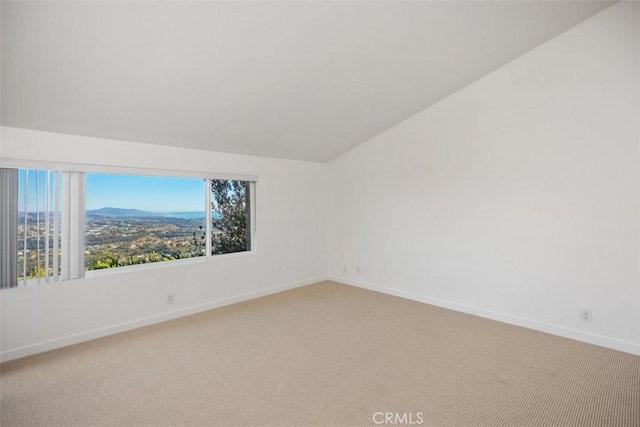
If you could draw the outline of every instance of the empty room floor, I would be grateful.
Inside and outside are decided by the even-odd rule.
[[[640,357],[387,295],[328,281],[10,362],[0,365],[1,426],[123,425],[130,426],[187,425],[245,426],[328,425],[336,426],[376,425],[376,413],[406,414],[416,424],[439,426],[636,426],[640,425]]]

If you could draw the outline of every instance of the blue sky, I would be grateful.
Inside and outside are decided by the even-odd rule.
[[[86,173],[86,209],[90,210],[105,207],[111,207],[142,210],[154,212],[178,212],[205,211],[204,179],[177,178],[131,175]],[[31,170],[29,174],[29,211],[35,211],[36,198],[35,194],[36,186],[35,171]],[[19,210],[24,211],[24,197],[25,173],[22,169],[19,174]],[[40,211],[44,211],[45,187],[45,174],[42,170],[39,175]],[[51,189],[53,189],[53,178],[51,178]]]
[[[131,175],[121,175],[86,173],[86,209],[90,210],[105,207],[111,207],[142,210],[156,212],[172,212],[205,211],[205,184],[203,179],[162,177]]]

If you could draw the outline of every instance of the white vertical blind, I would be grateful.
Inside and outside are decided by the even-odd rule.
[[[61,276],[62,280],[82,278],[85,272],[84,259],[85,209],[85,184],[84,173],[80,172],[70,172],[66,171],[62,173],[62,210],[65,214],[62,217],[62,228],[61,232],[62,252],[65,255],[62,257]]]
[[[53,198],[54,209],[53,226],[53,247],[54,251],[53,260],[53,271],[52,280],[57,282],[59,278],[60,256],[60,190],[59,192],[60,184],[60,178],[61,172],[57,171],[54,171]]]
[[[40,260],[41,256],[40,249],[41,234],[40,223],[40,204],[39,179],[40,171],[36,169],[35,174],[35,180],[36,186],[35,190],[36,198],[36,207],[35,211],[36,219],[36,273],[38,283],[40,283],[41,274],[40,265]]]
[[[0,168],[0,288],[12,288],[18,285],[17,261],[18,247],[18,175],[17,170],[13,169]]]
[[[22,255],[23,253],[22,263],[23,261],[23,285],[27,285],[27,268],[28,246],[28,229],[29,195],[29,169],[26,169],[25,171],[24,198],[24,203],[23,214],[24,218],[23,233],[24,237],[23,248]]]
[[[59,280],[60,255],[59,200],[60,194],[58,190],[60,171],[32,169],[14,169],[20,178],[16,183],[16,191],[19,191],[23,198],[16,211],[22,215],[21,227],[16,226],[16,230],[19,230],[20,247],[15,249],[17,253],[16,260],[17,271],[16,276],[24,286],[34,279],[37,283],[55,281]]]
[[[49,248],[50,244],[50,207],[49,203],[50,199],[50,172],[53,172],[47,170],[45,173],[45,234],[45,253],[44,260],[45,282],[49,282],[49,260],[50,252]]]

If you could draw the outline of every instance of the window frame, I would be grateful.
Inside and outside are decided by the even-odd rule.
[[[196,178],[205,180],[205,225],[207,238],[206,254],[200,257],[149,263],[96,270],[84,270],[85,232],[85,208],[86,190],[84,186],[84,176],[82,182],[82,196],[71,197],[63,191],[61,204],[67,206],[71,199],[76,198],[76,205],[82,206],[82,217],[80,221],[74,221],[71,231],[77,236],[77,242],[81,247],[81,254],[72,255],[65,261],[73,263],[82,262],[83,272],[80,277],[70,278],[61,277],[57,282],[51,281],[45,281],[39,278],[20,280],[17,287],[2,290],[17,289],[31,286],[94,278],[116,274],[150,270],[172,266],[179,266],[238,258],[255,256],[258,252],[256,195],[259,180],[257,175],[220,173],[200,171],[183,171],[171,169],[145,168],[78,163],[41,161],[2,158],[0,162],[0,167],[23,169],[44,169],[59,170],[63,172],[100,173],[182,178]],[[211,208],[211,180],[236,180],[249,182],[250,218],[250,244],[251,250],[226,254],[211,255]]]

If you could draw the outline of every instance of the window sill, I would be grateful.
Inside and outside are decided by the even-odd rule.
[[[26,283],[22,280],[18,280],[18,287],[2,289],[3,292],[14,290],[29,288],[52,284],[53,285],[81,280],[88,278],[94,278],[113,275],[131,273],[175,266],[199,264],[209,262],[217,262],[231,259],[252,257],[257,255],[257,251],[250,251],[219,255],[213,255],[209,257],[201,257],[188,259],[174,260],[144,264],[89,271],[85,271],[85,276],[82,278],[57,281],[50,280],[48,281],[44,278],[27,279]]]

